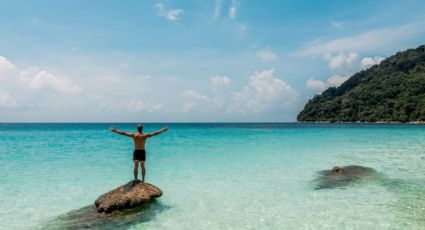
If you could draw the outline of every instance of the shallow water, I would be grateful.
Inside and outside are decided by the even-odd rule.
[[[112,228],[129,229],[333,229],[425,229],[425,126],[418,125],[310,124],[145,124],[145,131],[153,131],[166,125],[171,129],[162,135],[152,138],[147,145],[147,181],[160,187],[165,194],[154,203],[129,214],[107,217],[91,227],[99,226],[103,223]],[[72,222],[60,223],[76,210],[85,210],[98,196],[132,179],[132,144],[129,138],[112,133],[108,130],[111,124],[0,124],[0,205],[0,229],[73,228]],[[335,189],[315,190],[313,181],[321,170],[330,169],[335,165],[360,165],[374,168],[388,179],[355,184]],[[113,124],[117,128],[130,131],[135,130],[135,124]],[[77,223],[74,227],[81,228]]]

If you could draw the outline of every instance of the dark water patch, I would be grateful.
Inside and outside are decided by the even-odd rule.
[[[338,167],[337,166],[330,170],[325,170],[318,172],[318,177],[313,181],[315,185],[315,190],[338,188],[342,188],[358,183],[373,181],[377,181],[380,179],[381,175],[372,168],[354,165],[350,165],[352,166]]]
[[[79,209],[57,217],[46,224],[42,229],[62,229],[66,230],[83,229],[127,229],[131,226],[144,222],[150,221],[156,218],[161,213],[171,208],[170,206],[162,204],[161,202],[155,200],[136,208],[119,211],[116,211],[110,214],[98,213],[95,205],[89,205]]]

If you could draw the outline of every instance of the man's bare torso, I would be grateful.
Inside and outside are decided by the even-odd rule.
[[[152,133],[147,133],[145,134],[141,133],[142,125],[138,125],[141,127],[138,133],[129,133],[117,130],[118,129],[112,128],[111,127],[111,131],[116,133],[130,137],[133,139],[135,150],[145,150],[145,145],[146,139],[162,133],[168,130],[168,128],[164,128],[160,130],[156,131]]]
[[[130,137],[133,139],[134,145],[135,150],[144,150],[142,151],[134,151],[133,153],[134,169],[134,175],[135,181],[137,181],[138,167],[139,163],[142,169],[142,184],[144,181],[146,171],[144,166],[145,164],[146,157],[145,146],[146,139],[160,134],[168,130],[168,128],[163,128],[160,130],[156,131],[152,133],[142,134],[143,125],[139,123],[137,127],[138,131],[137,133],[131,133],[120,131],[114,128],[109,129],[111,130],[111,131],[125,136]]]
[[[147,137],[146,135],[139,133],[135,133],[137,134],[134,134],[132,138],[134,143],[135,150],[145,150],[145,145]]]

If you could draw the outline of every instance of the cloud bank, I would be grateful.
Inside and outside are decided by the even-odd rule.
[[[34,97],[31,95],[39,95],[40,93],[44,93],[48,91],[61,94],[75,94],[82,91],[81,87],[66,77],[62,76],[59,76],[45,70],[35,67],[31,67],[20,69],[5,57],[0,56],[0,107],[16,108],[23,103],[20,103],[15,97],[19,96],[22,97]],[[13,90],[13,95],[6,89]]]
[[[211,96],[207,96],[195,90],[187,90],[182,94],[188,98],[182,106],[183,112],[190,112],[196,108],[200,111],[207,112],[222,112],[226,113],[257,114],[273,110],[283,111],[297,99],[298,93],[289,85],[281,79],[276,77],[272,68],[271,70],[258,71],[251,75],[246,85],[239,90],[232,90],[228,87],[231,83],[230,77],[224,76],[216,76],[210,77],[210,82],[212,90]]]

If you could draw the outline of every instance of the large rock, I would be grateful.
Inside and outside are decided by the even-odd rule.
[[[315,181],[317,184],[315,188],[316,190],[323,189],[327,189],[346,186],[352,183],[356,182],[373,180],[378,179],[379,174],[372,168],[354,165],[349,166],[341,167],[336,166],[331,170],[326,170],[319,172],[319,177]]]
[[[162,195],[162,191],[154,185],[146,183],[143,183],[139,180],[135,181],[132,181],[98,197],[95,203],[98,212],[102,212],[109,213],[113,211],[136,207]]]

